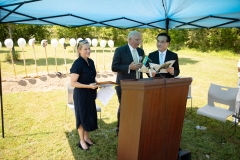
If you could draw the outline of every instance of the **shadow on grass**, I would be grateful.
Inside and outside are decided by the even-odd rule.
[[[182,133],[180,147],[185,150],[189,150],[191,153],[192,159],[206,159],[206,156],[208,156],[212,159],[231,159],[236,160],[240,159],[239,149],[240,145],[240,128],[239,124],[235,133],[234,125],[230,120],[226,121],[224,130],[225,142],[221,143],[222,122],[213,119],[207,118],[207,122],[205,117],[196,114],[197,108],[193,107],[191,113],[191,108],[187,108],[186,110]],[[100,128],[93,132],[89,132],[92,139],[97,145],[90,147],[90,151],[84,151],[78,148],[77,143],[78,145],[79,137],[76,129],[65,133],[75,159],[92,159],[96,160],[105,159],[117,159],[117,144],[118,140],[116,136],[115,130],[116,122],[105,124],[104,119],[98,120]],[[197,130],[196,125],[203,125],[208,128],[205,130]]]
[[[36,60],[37,66],[46,66],[46,59],[44,58],[40,58]],[[25,59],[26,66],[31,65],[35,65],[35,60],[33,59]],[[57,62],[57,65],[65,65],[65,61],[64,58],[56,58]],[[47,61],[48,61],[48,65],[55,65],[55,58],[48,58]],[[19,61],[14,61],[14,63],[15,65],[24,66],[23,60],[17,60]],[[68,59],[67,57],[66,62],[68,64],[73,63],[73,60],[72,59]],[[11,61],[7,61],[7,62],[11,64]]]
[[[179,65],[193,64],[199,63],[197,62],[199,61],[193,60],[190,58],[179,58]]]
[[[193,60],[190,58],[179,58],[179,64],[182,65],[190,64],[194,64],[198,63],[198,61],[194,60]],[[37,66],[46,66],[46,59],[44,58],[37,58],[37,61],[36,59]],[[35,65],[35,61],[34,58],[30,59],[31,58],[26,58],[25,60],[26,66],[31,65]],[[48,65],[56,65],[55,62],[55,58],[53,57],[48,57],[47,60],[48,61]],[[65,65],[65,61],[64,58],[56,58],[57,62],[57,65]],[[14,63],[15,65],[24,66],[24,64],[23,59],[16,61],[15,59]],[[73,59],[66,58],[66,62],[67,64],[71,64],[73,63]],[[12,63],[11,61],[7,61],[7,63],[11,64]],[[5,59],[4,62],[6,62]]]
[[[78,146],[79,140],[79,136],[77,130],[75,129],[71,131],[65,133],[72,151],[73,156],[76,160],[81,159],[89,159],[100,160],[104,159],[111,160],[116,160],[117,158],[117,141],[118,137],[116,136],[116,132],[115,130],[116,126],[116,122],[110,123],[106,123],[105,124],[104,119],[98,119],[98,123],[99,129],[95,130],[97,131],[90,132],[90,136],[95,145],[91,146],[89,151],[85,151],[80,149]]]
[[[240,145],[240,124],[236,128],[236,133],[235,130],[235,126],[232,121],[228,120],[224,123],[224,130],[223,127],[223,122],[203,116],[196,114],[198,108],[193,107],[191,113],[191,108],[186,109],[185,117],[183,126],[181,142],[181,148],[186,149],[191,151],[192,155],[192,159],[206,159],[206,156],[210,156],[210,159],[240,159],[239,149]],[[196,127],[198,125],[206,127],[206,130],[197,130]]]
[[[6,137],[10,138],[23,137],[35,136],[40,135],[45,135],[54,134],[54,132],[41,132],[37,133],[27,134],[18,135],[10,136],[12,135]]]
[[[17,85],[23,86],[27,86],[28,82],[29,83],[33,85],[37,84],[37,80],[36,78],[32,77],[28,77],[30,78],[20,79],[22,80],[10,81],[7,82],[16,82],[19,84]],[[67,78],[67,75],[65,74],[58,75],[54,74],[48,74],[45,76],[46,75],[42,75],[42,76],[38,78],[39,79],[44,82],[46,82],[49,78],[53,78],[54,80],[54,78],[63,79]]]
[[[110,72],[112,73],[108,72],[110,73],[97,73],[97,74],[96,78],[102,78],[100,77],[108,79],[114,77],[116,77],[117,73],[115,72]]]

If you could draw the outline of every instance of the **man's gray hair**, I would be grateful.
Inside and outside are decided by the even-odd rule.
[[[141,35],[138,31],[134,30],[134,31],[129,32],[127,40],[129,40],[129,39],[134,37],[136,35]]]

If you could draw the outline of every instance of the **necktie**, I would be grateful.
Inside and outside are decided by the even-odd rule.
[[[164,61],[163,57],[164,59],[163,55],[164,56],[162,52],[160,55],[160,64],[161,66],[164,62]]]
[[[135,65],[136,64],[138,63],[138,59],[136,50],[132,50],[132,54]],[[136,79],[139,79],[140,75],[139,77],[139,73],[136,69]]]
[[[138,63],[138,59],[136,50],[132,50],[133,57],[134,63]]]

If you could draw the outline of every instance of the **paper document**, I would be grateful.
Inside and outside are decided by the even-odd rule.
[[[101,86],[100,90],[97,92],[97,97],[104,106],[106,106],[109,101],[115,93],[114,87],[113,89],[114,84],[108,84],[110,83],[106,84],[108,83],[104,84],[102,84],[96,83]]]
[[[172,66],[175,61],[176,60],[171,60],[169,61],[168,61],[161,65],[160,64],[150,63],[149,64],[152,72],[163,73],[168,73],[166,70],[167,68],[172,67]],[[141,72],[148,73],[149,71],[147,67],[143,65],[141,68],[141,69],[138,70]]]

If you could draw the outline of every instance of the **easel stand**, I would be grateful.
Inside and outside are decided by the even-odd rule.
[[[23,78],[29,78],[31,77],[27,75],[26,63],[25,60],[24,49],[22,47],[22,52],[24,64],[26,76]]]
[[[37,75],[33,77],[35,78],[39,78],[41,76],[38,75],[38,71],[36,59],[36,55],[35,51],[34,44],[32,45],[34,54],[35,66],[36,73]]]
[[[10,53],[12,64],[14,70],[14,74],[16,78],[16,72],[13,58],[12,49],[10,49]]]
[[[48,63],[48,59],[47,55],[46,46],[44,46],[44,49],[46,57],[46,65],[48,74],[49,74]]]

